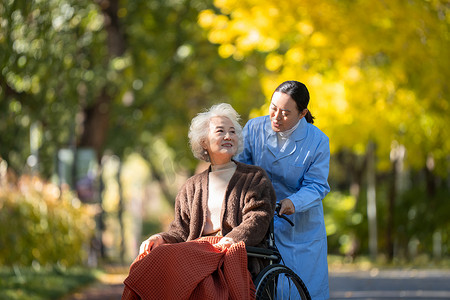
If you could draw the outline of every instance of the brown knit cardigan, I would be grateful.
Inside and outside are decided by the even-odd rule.
[[[265,238],[270,222],[273,217],[276,200],[276,196],[272,184],[265,171],[259,167],[236,162],[237,167],[227,187],[221,213],[222,235],[231,238],[236,242],[242,241],[248,246],[260,246],[265,247],[266,243]],[[167,231],[159,234],[169,243],[175,243],[193,240],[202,236],[203,229],[206,223],[207,213],[208,193],[214,191],[208,191],[208,175],[212,168],[209,169],[188,179],[177,195],[175,206],[175,216]]]

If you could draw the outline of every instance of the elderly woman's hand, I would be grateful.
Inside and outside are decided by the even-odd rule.
[[[139,253],[139,255],[145,252],[148,252],[160,245],[166,243],[162,236],[158,234],[151,236],[148,239],[141,243]]]
[[[233,244],[235,243],[233,239],[228,237],[222,237],[220,241],[217,243],[212,246],[214,246],[222,248],[228,248]]]

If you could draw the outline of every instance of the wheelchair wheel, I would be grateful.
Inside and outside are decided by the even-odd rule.
[[[285,266],[280,264],[274,264],[268,266],[261,271],[255,279],[256,295],[256,300],[295,299],[310,300],[311,298],[305,285],[298,275],[293,272],[292,270]]]

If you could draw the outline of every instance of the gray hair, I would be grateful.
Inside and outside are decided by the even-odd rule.
[[[197,116],[192,119],[188,135],[191,148],[194,156],[198,159],[209,162],[210,160],[209,155],[202,146],[202,142],[206,141],[209,131],[209,124],[212,117],[226,117],[233,123],[238,139],[238,145],[236,155],[243,151],[243,138],[242,127],[240,124],[240,116],[233,108],[230,104],[225,103],[221,103],[212,106],[211,108],[203,112],[197,114]]]

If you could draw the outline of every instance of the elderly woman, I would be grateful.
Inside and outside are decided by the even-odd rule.
[[[239,123],[239,114],[228,104],[223,103],[213,106],[208,110],[199,114],[192,120],[189,132],[190,144],[195,157],[212,163],[207,170],[188,179],[177,195],[175,206],[175,216],[167,231],[150,236],[140,247],[140,257],[150,252],[149,256],[158,249],[170,244],[193,241],[203,237],[215,237],[213,246],[222,249],[228,248],[236,243],[240,243],[249,246],[265,246],[265,237],[274,212],[276,197],[271,183],[266,173],[262,168],[241,163],[233,160],[233,156],[242,151],[243,140],[242,133],[242,128]],[[262,266],[258,261],[249,260],[249,269],[252,274],[256,274]]]

